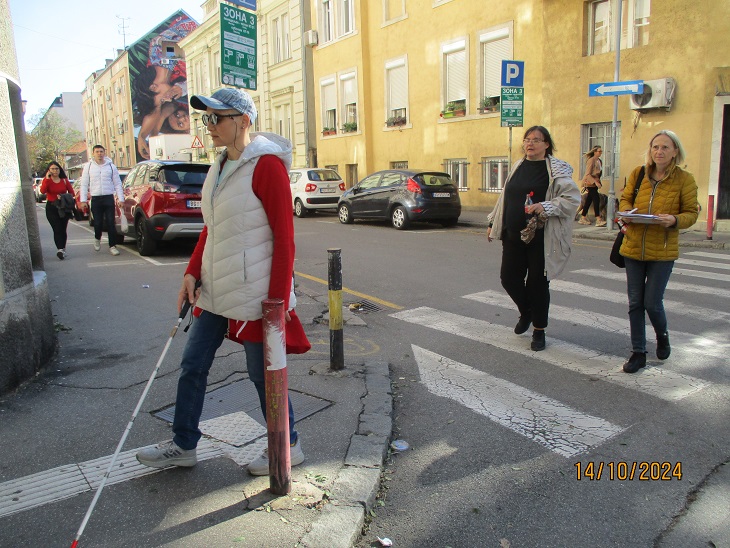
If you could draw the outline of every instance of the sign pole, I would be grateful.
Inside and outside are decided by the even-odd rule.
[[[512,126],[510,126],[509,129],[509,155],[508,172],[510,168],[511,170],[512,162]]]
[[[616,151],[617,137],[618,102],[618,95],[614,95],[612,130],[612,148],[613,162],[611,172],[610,184],[607,208],[608,231],[613,231],[615,228],[614,224],[615,210],[615,184],[617,160],[618,158]],[[620,57],[622,2],[618,2],[617,5],[618,12],[616,28],[616,46],[614,79],[615,82],[619,82],[620,62]]]

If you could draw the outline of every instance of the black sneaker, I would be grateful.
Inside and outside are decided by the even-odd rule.
[[[628,360],[623,366],[623,371],[627,373],[635,373],[640,369],[646,367],[646,353],[640,352],[632,352],[632,354]]]
[[[663,360],[667,359],[670,356],[671,350],[669,339],[668,332],[666,332],[657,336],[656,355],[658,359]]]
[[[528,329],[531,323],[528,315],[521,315],[517,324],[514,329],[514,333],[519,335],[525,333]]]
[[[533,332],[531,344],[531,350],[536,351],[540,351],[544,350],[546,346],[545,337],[545,330],[539,330],[535,329]]]

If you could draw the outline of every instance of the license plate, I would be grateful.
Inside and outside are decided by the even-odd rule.
[[[450,193],[448,192],[434,192],[433,195],[433,197],[438,198],[448,198],[450,197]]]
[[[335,189],[327,188],[323,188],[319,190],[322,192],[320,193],[334,193],[335,191]]]
[[[201,208],[201,201],[199,200],[187,200],[187,207],[190,208]]]

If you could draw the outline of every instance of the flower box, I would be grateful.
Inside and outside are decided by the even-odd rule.
[[[407,121],[407,119],[403,116],[398,116],[394,117],[391,117],[386,120],[386,123],[387,127],[400,126],[405,125]]]
[[[336,135],[337,132],[336,129],[325,129],[321,132],[323,136],[327,136]]]

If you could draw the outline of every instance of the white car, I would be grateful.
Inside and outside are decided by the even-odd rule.
[[[337,172],[331,169],[317,168],[303,168],[289,170],[291,192],[292,196],[294,214],[298,217],[305,217],[308,213],[318,210],[336,210],[339,199],[345,189],[345,184]]]

